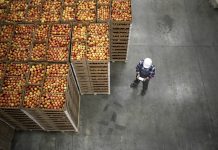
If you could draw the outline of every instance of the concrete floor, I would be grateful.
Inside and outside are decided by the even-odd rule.
[[[111,66],[111,96],[82,96],[81,111],[80,134],[64,133],[22,132],[16,133],[13,143],[13,150],[217,150],[218,148],[218,58],[218,12],[210,7],[207,0],[133,0],[133,21],[130,39],[129,54],[127,63],[113,63]],[[157,75],[150,83],[148,93],[144,96],[140,96],[141,86],[135,89],[128,88],[135,75],[135,66],[138,61],[145,57],[152,57],[157,69]]]

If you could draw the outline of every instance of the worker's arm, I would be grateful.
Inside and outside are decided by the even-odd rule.
[[[136,72],[139,73],[142,66],[143,65],[143,61],[142,60],[137,64],[136,68]]]
[[[150,74],[148,78],[150,79],[154,77],[155,75],[156,69],[154,65],[152,65],[152,67],[150,71]]]

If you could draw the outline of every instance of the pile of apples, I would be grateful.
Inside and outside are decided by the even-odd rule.
[[[80,21],[95,21],[96,17],[96,11],[95,13],[96,5],[96,4],[94,0],[79,0],[77,4],[77,12],[76,19]]]
[[[38,107],[40,103],[41,91],[41,87],[39,86],[30,85],[28,86],[27,86],[25,90],[25,94],[23,104],[24,107],[29,108],[34,108]]]
[[[16,1],[18,0],[14,0],[12,1],[11,1],[10,5],[10,9],[11,11],[24,10],[26,9],[28,5],[27,4],[26,0],[22,0]]]
[[[111,7],[107,6],[102,5],[104,6],[99,6],[98,9],[97,13],[98,15],[98,20],[106,21],[110,19],[110,8]]]
[[[37,64],[35,65],[36,64],[30,66],[29,80],[28,83],[31,84],[41,84],[44,78],[45,72],[45,65],[43,64]]]
[[[47,77],[45,80],[45,82],[43,88],[45,92],[52,93],[64,93],[66,91],[67,87],[67,78],[65,77]]]
[[[0,94],[0,107],[3,108],[16,108],[20,106],[21,99],[22,95],[19,93],[17,93],[4,91],[1,93]]]
[[[80,60],[86,57],[86,50],[87,34],[87,26],[80,24],[73,26],[73,42],[71,58],[74,60]]]
[[[49,25],[38,25],[37,27],[36,25],[35,34],[35,39],[38,41],[43,41],[47,39],[48,37],[49,29]]]
[[[103,5],[109,5],[110,4],[110,0],[98,0],[98,4]]]
[[[64,5],[75,5],[76,4],[76,0],[64,0]]]
[[[7,41],[11,39],[13,32],[13,25],[4,25],[2,26],[1,26],[0,41]]]
[[[42,13],[41,22],[57,22],[60,18],[60,17],[61,1],[59,0],[47,0],[42,6],[43,11]]]
[[[108,60],[109,54],[109,28],[108,24],[98,23],[96,24],[90,24],[88,27],[88,38],[87,43],[88,47],[87,52],[87,56],[88,60]]]
[[[26,18],[25,17],[26,21],[32,22],[37,21],[40,19],[40,15],[41,11],[40,12],[40,7],[31,7],[33,8],[29,8],[27,11]]]
[[[67,77],[68,73],[69,66],[66,64],[49,64],[48,66],[47,64],[46,72],[46,76],[49,77]]]
[[[54,35],[69,35],[71,29],[69,24],[54,24],[51,29],[51,34]]]
[[[9,50],[9,46],[8,43],[4,42],[6,43],[0,43],[0,60],[3,60],[8,57],[6,57],[7,55],[7,51]]]
[[[17,11],[10,10],[10,11],[6,17],[7,22],[8,21],[12,21],[16,22],[19,21],[23,21],[25,17],[24,14],[25,16],[25,10],[21,10]]]
[[[31,59],[34,60],[45,60],[46,58],[46,53],[47,47],[45,43],[35,43],[32,49],[31,55]]]
[[[32,6],[36,6],[40,5],[42,0],[30,0],[30,5]]]
[[[65,35],[67,36],[51,36],[49,40],[49,47],[67,47],[68,46],[70,42],[70,38],[69,35]]]
[[[26,78],[26,74],[28,69],[28,65],[26,64],[7,64],[5,78],[4,80],[2,89],[3,91],[0,95],[0,107],[16,107],[20,106],[21,96],[23,88],[25,84]]]
[[[1,63],[0,64],[0,80],[2,80],[4,75],[5,65]]]
[[[67,61],[68,57],[68,52],[69,54],[68,50],[68,47],[59,47],[55,48],[51,47],[47,50],[47,60],[50,61]]]
[[[53,109],[57,110],[62,109],[65,103],[65,98],[64,94],[63,94],[46,93],[42,95],[41,99],[40,108],[47,109]]]
[[[113,20],[118,21],[131,21],[132,18],[131,13],[131,1],[129,0],[114,0],[112,3],[112,16],[111,16]]]
[[[68,6],[66,7],[65,7],[63,11],[62,18],[64,21],[70,21],[75,19],[75,8],[73,7]]]

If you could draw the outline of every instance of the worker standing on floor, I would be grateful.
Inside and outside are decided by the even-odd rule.
[[[154,77],[155,75],[155,67],[152,63],[152,59],[148,58],[144,58],[146,59],[140,61],[136,67],[136,79],[132,82],[134,83],[131,83],[130,87],[135,88],[137,87],[141,80],[143,84],[143,88],[141,92],[141,95],[145,95],[146,92],[148,88],[148,86],[150,79]]]

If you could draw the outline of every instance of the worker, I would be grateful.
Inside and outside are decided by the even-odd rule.
[[[150,58],[145,58],[145,59],[140,61],[136,67],[136,78],[130,86],[132,88],[136,88],[140,82],[141,80],[143,84],[143,88],[141,92],[141,95],[145,95],[146,92],[148,88],[148,86],[150,79],[154,77],[155,75],[155,67],[152,63],[152,59]]]

